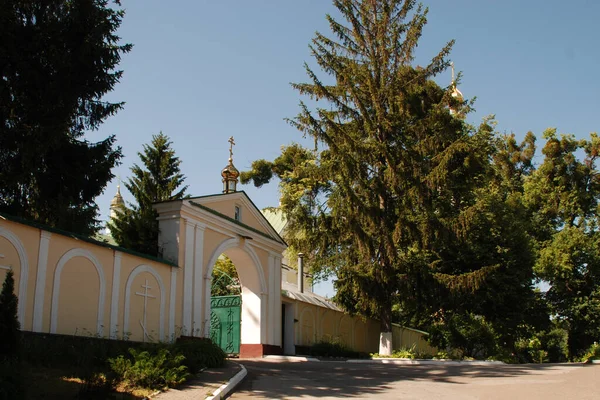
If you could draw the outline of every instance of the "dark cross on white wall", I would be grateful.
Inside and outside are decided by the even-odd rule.
[[[147,304],[148,298],[157,298],[148,293],[149,289],[153,288],[148,285],[148,281],[146,278],[145,283],[142,287],[145,291],[143,293],[137,292],[135,294],[144,297],[143,317],[143,321],[139,321],[140,324],[143,330],[144,335],[143,339],[144,343],[146,339],[152,340],[148,334],[146,325],[147,319]]]

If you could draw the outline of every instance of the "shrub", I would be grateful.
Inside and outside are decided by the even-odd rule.
[[[568,331],[565,329],[557,327],[541,335],[542,347],[548,354],[548,358],[550,362],[564,362],[568,361],[569,354],[568,351]]]
[[[393,351],[391,355],[382,355],[378,353],[371,354],[372,357],[377,358],[393,358],[416,359],[431,359],[432,356],[424,352],[418,351],[414,345],[410,348],[404,348],[398,349]]]
[[[137,386],[152,389],[162,389],[166,387],[172,387],[183,382],[189,376],[186,365],[181,365],[185,358],[183,355],[172,355],[170,351],[165,348],[159,349],[156,354],[152,354],[148,351],[139,351],[130,347],[129,352],[132,358],[126,358],[122,355],[108,360],[112,370],[124,381],[131,386]]]
[[[533,362],[529,351],[530,339],[525,338],[521,338],[515,342],[515,347],[514,351],[515,357],[515,361],[518,363],[528,363]]]
[[[461,352],[464,357],[482,358],[484,359],[497,353],[497,335],[491,323],[482,316],[469,313],[463,314],[452,314],[447,318],[441,321],[434,323],[429,330],[429,342],[434,346],[441,349],[454,349]]]
[[[106,369],[107,360],[121,355],[128,354],[128,349],[132,347],[156,352],[160,348],[165,348],[167,344],[157,343],[142,343],[108,339],[86,336],[79,336],[52,334],[44,334],[29,332],[22,332],[22,354],[24,361],[33,366],[56,367],[71,369],[76,372],[83,370],[96,371]]]
[[[106,390],[117,383],[114,378],[122,381],[125,367],[128,361],[134,370],[135,361],[132,357],[130,349],[136,349],[136,354],[146,351],[150,357],[155,357],[162,351],[167,351],[171,360],[177,358],[179,362],[178,366],[187,367],[186,372],[196,373],[203,368],[212,368],[224,365],[226,357],[223,351],[209,340],[197,338],[179,341],[175,344],[157,343],[143,343],[105,339],[92,336],[79,336],[35,333],[31,332],[21,332],[22,338],[21,352],[23,361],[30,367],[40,366],[61,369],[80,378],[84,381],[87,392],[101,392]],[[111,372],[110,359],[121,373],[118,377],[112,377],[117,373]],[[132,379],[128,386],[136,386]],[[176,377],[172,383],[179,381]],[[117,361],[121,355],[122,361]],[[14,395],[10,398],[19,398]],[[158,383],[164,386],[168,384]]]
[[[310,346],[304,345],[297,345],[295,346],[296,354],[299,355],[310,355]]]
[[[323,340],[310,347],[309,354],[313,356],[329,357],[359,358],[359,353],[353,350],[349,347],[342,343],[336,340],[330,341]]]
[[[547,360],[548,352],[542,349],[542,344],[540,340],[536,335],[529,342],[528,347],[528,351],[531,357],[534,362],[542,363]]]
[[[568,361],[568,333],[564,328],[556,327],[548,332],[543,331],[535,333],[530,338],[521,338],[515,343],[514,354],[514,358],[516,362],[523,363],[564,362]]]
[[[394,358],[403,358],[414,359],[417,357],[416,356],[412,350],[413,349],[403,348],[402,349],[394,350],[392,354],[393,359]]]
[[[434,356],[435,359],[438,359],[445,360],[443,359],[461,360],[465,358],[462,350],[458,349],[450,349],[446,351],[442,350],[437,352]]]
[[[600,360],[600,345],[596,342],[589,348],[581,359],[582,362],[586,362],[594,360]]]
[[[220,347],[214,344],[210,340],[197,338],[178,341],[173,347],[173,352],[185,356],[183,363],[191,373],[195,373],[204,368],[211,368],[220,367],[225,364],[226,355]]]

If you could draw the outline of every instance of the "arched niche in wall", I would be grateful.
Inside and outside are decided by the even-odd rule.
[[[106,280],[104,271],[100,262],[90,251],[80,248],[76,248],[68,251],[62,256],[57,264],[54,275],[51,305],[50,333],[75,334],[97,336],[103,336],[104,320],[104,308],[106,292]]]
[[[127,280],[125,288],[124,316],[123,325],[123,334],[126,338],[131,334],[131,339],[139,341],[156,341],[156,331],[160,341],[164,341],[165,321],[165,299],[166,295],[164,283],[160,275],[155,269],[148,265],[142,264],[134,268],[131,272]]]
[[[29,271],[29,264],[26,251],[23,244],[16,234],[5,228],[0,226],[0,236],[7,240],[12,247],[4,249],[0,247],[0,271],[4,270],[13,269],[15,276],[15,283],[18,290],[17,295],[19,299],[18,306],[18,318],[22,327],[24,325],[27,293],[27,286]],[[8,253],[16,250],[18,257],[18,266],[11,262],[5,262],[13,258]],[[4,273],[0,277],[2,279],[0,282],[4,282]]]

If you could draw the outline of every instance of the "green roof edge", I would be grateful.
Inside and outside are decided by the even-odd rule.
[[[408,330],[417,332],[428,336],[430,335],[428,332],[417,329],[404,326],[396,323],[392,323],[393,326],[396,326],[400,328]]]
[[[160,204],[178,201],[191,200],[201,199],[203,198],[214,197],[225,196],[229,194],[230,193],[217,193],[213,194],[205,195],[200,196],[186,197],[180,199],[166,200],[152,203],[153,205],[156,204]],[[237,191],[243,193],[249,198],[245,192],[243,191]]]
[[[14,222],[55,233],[75,239],[80,240],[107,248],[154,261],[175,267],[179,267],[178,265],[168,260],[142,253],[129,249],[114,245],[94,239],[90,237],[62,230],[63,229],[56,228],[34,221],[27,220],[23,218],[0,212],[0,217],[1,217]]]

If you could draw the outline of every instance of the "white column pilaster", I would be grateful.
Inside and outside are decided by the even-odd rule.
[[[122,253],[115,250],[113,257],[113,266],[112,289],[111,300],[110,319],[109,338],[114,339],[118,338],[119,302],[120,282]]]
[[[203,336],[202,328],[203,322],[202,316],[204,299],[204,291],[203,268],[204,258],[203,254],[204,246],[204,236],[205,226],[198,224],[195,227],[195,243],[194,266],[193,306],[193,327],[192,336]]]
[[[261,337],[260,339],[262,344],[268,344],[269,342],[268,336],[270,336],[272,332],[268,331],[270,326],[271,326],[268,322],[267,311],[270,298],[266,292],[261,292],[261,325],[260,323],[261,331]]]
[[[275,304],[275,321],[274,325],[277,327],[275,331],[274,339],[274,344],[280,346],[282,345],[281,331],[282,319],[281,304],[282,306],[281,295],[281,257],[278,255],[274,257],[274,268],[275,272],[274,289],[274,298],[273,300]]]
[[[193,295],[194,249],[195,224],[191,221],[186,219],[185,222],[186,233],[185,238],[185,249],[184,272],[183,277],[184,281],[183,302],[182,335],[191,335],[193,326],[192,321]]]
[[[206,300],[204,306],[204,318],[203,322],[204,336],[206,338],[210,338],[210,334],[211,300],[211,292],[212,278],[210,273],[209,275],[209,270],[215,266],[208,265],[203,276],[203,282],[205,290],[205,294]]]
[[[44,307],[44,301],[46,281],[46,276],[48,257],[48,253],[50,240],[52,233],[42,230],[41,229],[38,257],[38,264],[34,297],[34,309],[32,330],[35,332],[42,332],[42,326]],[[22,276],[21,279],[25,279]]]
[[[293,306],[294,310],[294,320],[298,319],[298,323],[294,323],[294,330],[295,334],[294,339],[294,345],[300,345],[302,337],[300,336],[302,335],[301,328],[302,321],[300,319],[298,301],[295,301]],[[316,320],[313,325],[313,331],[316,327]]]
[[[175,334],[176,336],[175,327],[175,319],[176,307],[175,309],[177,286],[177,272],[178,268],[172,266],[171,269],[170,294],[169,307],[169,323],[170,341],[174,341],[176,339]]]
[[[312,343],[316,343],[322,339],[323,338],[323,334],[321,324],[321,317],[320,313],[321,307],[316,307],[315,312],[316,315],[315,320],[315,336]]]
[[[276,279],[275,262],[275,258],[273,254],[269,254],[268,259],[268,308],[267,325],[269,328],[268,338],[267,339],[269,344],[275,344],[275,333],[277,328],[275,325],[275,303],[276,305],[275,297]]]

